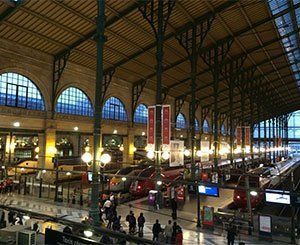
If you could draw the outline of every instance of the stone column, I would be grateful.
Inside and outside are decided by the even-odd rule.
[[[39,148],[38,157],[39,155],[38,160],[38,167],[43,168],[45,167],[46,151],[45,153],[46,145],[45,134],[43,133],[39,133],[38,136],[38,146]]]

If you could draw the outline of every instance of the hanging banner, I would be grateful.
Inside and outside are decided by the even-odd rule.
[[[170,144],[171,132],[171,109],[170,105],[163,105],[162,108],[162,144],[164,145],[168,145]]]
[[[245,126],[244,128],[245,132],[245,146],[250,146],[251,145],[251,141],[250,128],[249,126]]]
[[[202,162],[209,161],[209,141],[201,141],[201,149],[202,153],[201,156],[201,160]]]
[[[240,146],[241,145],[242,133],[242,129],[239,125],[236,129],[236,139],[237,143],[236,141],[237,146]]]
[[[184,141],[176,140],[172,141],[170,141],[170,153],[171,151],[170,160],[170,167],[181,166],[185,165],[184,164],[184,153],[183,155],[184,147]]]
[[[148,109],[148,113],[147,130],[147,144],[150,145],[155,145],[155,133],[156,115],[156,107],[154,106],[149,106]]]

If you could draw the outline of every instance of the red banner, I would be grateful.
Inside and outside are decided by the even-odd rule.
[[[236,129],[236,137],[237,143],[235,144],[240,145],[241,145],[242,131],[241,127],[239,125]]]
[[[171,109],[170,105],[163,105],[162,110],[162,144],[164,145],[168,145],[170,144],[171,132]]]
[[[150,144],[154,145],[155,143],[155,132],[156,114],[156,107],[154,106],[149,106],[148,109],[148,114],[147,131],[147,143]]]
[[[251,127],[247,126],[243,129],[245,130],[245,144],[246,146],[250,146],[251,145],[251,141],[250,128]]]

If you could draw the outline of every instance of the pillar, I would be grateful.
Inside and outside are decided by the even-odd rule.
[[[39,148],[38,157],[39,155],[38,160],[38,167],[40,168],[44,168],[45,166],[45,161],[46,151],[45,153],[46,145],[45,134],[43,133],[39,133],[38,136],[38,146]]]

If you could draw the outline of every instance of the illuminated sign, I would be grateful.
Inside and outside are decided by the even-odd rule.
[[[203,195],[217,197],[219,197],[219,188],[217,187],[209,186],[199,185],[198,188],[199,193]]]
[[[265,198],[266,202],[276,203],[283,204],[290,204],[290,195],[289,191],[276,190],[266,189]]]

